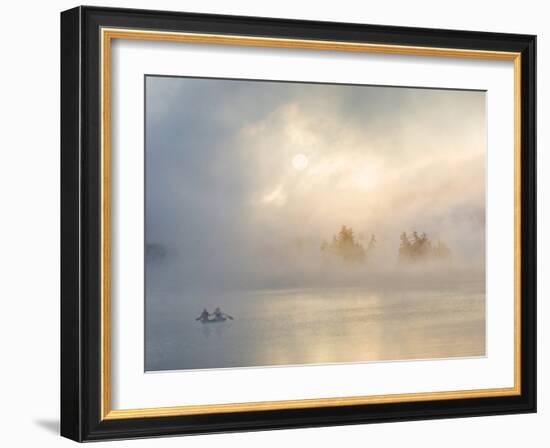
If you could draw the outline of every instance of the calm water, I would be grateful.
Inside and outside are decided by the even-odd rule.
[[[148,295],[146,311],[146,370],[173,370],[323,363],[336,363],[452,357],[481,356],[485,354],[485,296],[481,288],[471,287],[465,290],[452,292],[416,290],[395,292],[371,291],[364,289],[282,290],[215,293]],[[205,324],[195,321],[204,306],[211,310],[217,306],[234,317],[233,321]]]

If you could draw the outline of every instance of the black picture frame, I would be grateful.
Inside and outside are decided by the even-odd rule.
[[[324,22],[92,7],[78,7],[61,13],[61,412],[61,435],[79,441],[306,427],[536,412],[536,127],[536,36],[526,35]],[[316,407],[308,408],[108,420],[101,417],[101,259],[100,108],[100,31],[104,27],[296,39],[513,52],[521,53],[521,260],[521,359],[521,394],[512,396],[437,400],[400,403]]]

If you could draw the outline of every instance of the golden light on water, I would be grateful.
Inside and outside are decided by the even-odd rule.
[[[293,167],[298,171],[301,171],[307,168],[307,167],[309,163],[308,157],[301,153],[298,153],[293,157],[292,162]]]

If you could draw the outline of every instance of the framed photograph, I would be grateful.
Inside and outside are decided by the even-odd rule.
[[[536,319],[535,36],[88,7],[79,7],[61,13],[61,281],[61,434],[77,441],[536,412]]]

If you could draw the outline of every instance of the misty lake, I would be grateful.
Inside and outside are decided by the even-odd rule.
[[[383,289],[349,288],[298,289],[247,291],[149,294],[146,305],[146,370],[171,370],[361,362],[415,359],[485,356],[485,294],[481,285],[469,285],[468,287],[439,290],[405,289],[388,291]],[[195,320],[205,306],[211,313],[216,306],[235,318],[224,322],[204,324]]]

